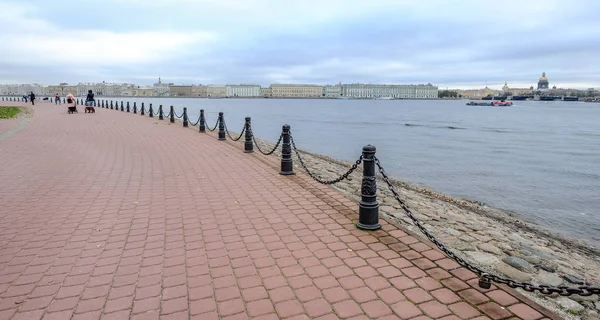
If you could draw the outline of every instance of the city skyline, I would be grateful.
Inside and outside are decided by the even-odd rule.
[[[558,87],[583,89],[600,86],[600,65],[593,59],[599,46],[600,22],[593,16],[600,8],[600,3],[590,0],[571,1],[566,11],[562,1],[505,1],[493,8],[484,2],[467,0],[451,2],[435,0],[424,3],[397,0],[375,0],[368,2],[334,0],[323,2],[312,0],[288,2],[284,7],[279,1],[259,0],[249,3],[241,0],[219,1],[197,0],[94,0],[79,2],[69,0],[20,2],[0,0],[0,27],[11,32],[0,34],[0,41],[7,44],[0,66],[0,84],[30,83],[51,84],[101,81],[152,85],[159,74],[169,82],[187,84],[255,83],[263,86],[273,83],[309,83],[321,85],[339,83],[406,84],[431,83],[442,89],[467,89],[485,87],[500,89],[505,81],[516,87],[530,87],[544,70]]]

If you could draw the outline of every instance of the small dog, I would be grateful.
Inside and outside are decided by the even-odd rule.
[[[85,111],[85,113],[95,113],[95,109],[94,107],[86,106]]]

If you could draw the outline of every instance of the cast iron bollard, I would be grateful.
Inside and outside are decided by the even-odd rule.
[[[219,129],[218,136],[218,140],[226,140],[224,128],[223,113],[224,112],[219,112],[218,121],[219,119],[219,126],[218,124]]]
[[[187,111],[187,107],[184,107],[183,110],[183,116],[182,114],[183,120],[183,127],[188,127],[188,122]]]
[[[137,106],[135,101],[133,104],[133,113],[136,114],[137,114]]]
[[[244,152],[247,153],[252,153],[253,151],[253,146],[252,137],[250,133],[251,119],[251,117],[245,117],[245,133]]]
[[[145,114],[145,109],[144,102],[141,103],[140,115],[144,116]]]
[[[62,101],[63,104],[67,103],[66,102],[66,98],[63,98]]]
[[[159,113],[158,111],[159,116],[159,120],[164,120],[163,114],[162,105],[159,105]]]
[[[148,113],[150,118],[154,117],[153,116],[153,111],[152,104],[149,104],[149,108]]]
[[[126,104],[126,112],[129,113],[130,111],[130,105],[129,100]]]
[[[93,101],[93,106],[96,107],[97,105],[96,100]]]
[[[120,111],[122,111],[123,113],[124,109],[124,105],[123,101],[121,101],[121,104]]]
[[[201,109],[200,112],[200,117],[199,132],[204,133],[205,131],[205,122],[204,113],[204,109]]]
[[[104,108],[104,100],[101,100],[101,108]]]
[[[113,107],[113,102],[111,99],[110,104],[110,108],[112,111]]]
[[[174,123],[175,121],[174,110],[173,106],[170,106],[170,115],[169,113],[170,119],[170,123]]]
[[[281,164],[281,168],[280,175],[293,175],[294,173],[293,168],[292,153],[290,139],[290,126],[286,124],[282,126],[282,151]]]
[[[381,226],[378,221],[379,219],[379,204],[377,200],[377,192],[375,164],[374,158],[376,150],[375,146],[368,145],[363,147],[363,177],[361,187],[361,200],[359,203],[359,220],[357,225],[360,229],[369,230],[375,230],[381,228]]]

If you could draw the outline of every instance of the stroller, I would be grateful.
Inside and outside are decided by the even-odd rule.
[[[76,102],[74,98],[70,96],[68,96],[66,101],[68,105],[68,113],[70,114],[74,113],[78,113],[78,111],[76,107]]]

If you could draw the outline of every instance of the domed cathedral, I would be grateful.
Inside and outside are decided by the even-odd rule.
[[[540,90],[545,90],[549,89],[549,82],[546,76],[545,72],[543,72],[541,77],[538,82],[538,86],[537,89]]]

